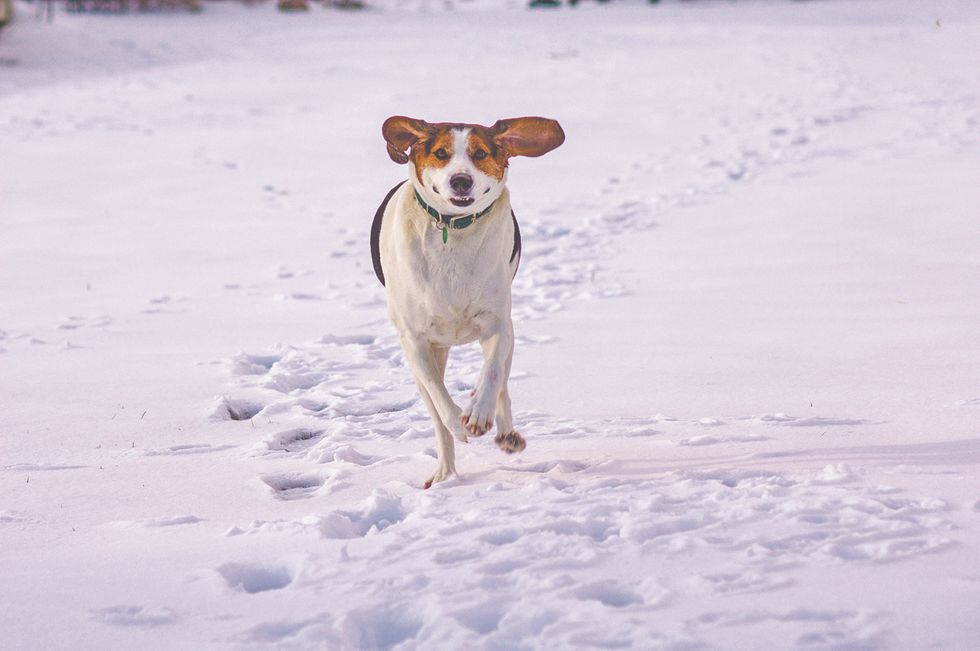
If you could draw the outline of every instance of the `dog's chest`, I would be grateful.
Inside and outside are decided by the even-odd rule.
[[[493,259],[475,247],[446,245],[441,251],[440,245],[426,247],[419,251],[415,261],[413,277],[415,288],[407,294],[419,299],[415,320],[424,321],[426,329],[434,339],[451,343],[478,338],[481,323],[488,315],[497,314],[504,308],[501,293],[509,284],[498,260]]]
[[[499,235],[490,229],[478,229],[465,233],[450,233],[447,242],[443,242],[439,230],[431,227],[407,241],[401,251],[399,277],[389,273],[389,300],[393,319],[403,327],[427,336],[432,342],[442,345],[456,345],[477,339],[488,324],[500,315],[509,313],[509,293],[510,279],[506,261],[497,247]]]

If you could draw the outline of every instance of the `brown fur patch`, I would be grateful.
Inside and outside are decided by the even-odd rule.
[[[454,139],[452,131],[454,125],[446,124],[429,125],[429,135],[412,146],[410,156],[415,167],[418,180],[422,183],[422,171],[427,168],[440,168],[446,166],[453,155],[453,145]],[[447,155],[444,159],[440,159],[435,153],[444,149]]]
[[[484,127],[474,126],[468,137],[468,155],[478,169],[486,175],[499,181],[503,177],[507,164],[507,156],[503,149],[496,145],[488,129]],[[485,157],[481,158],[477,156],[477,152],[485,152]]]

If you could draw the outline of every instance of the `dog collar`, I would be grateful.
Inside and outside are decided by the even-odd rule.
[[[427,204],[416,188],[415,193],[415,198],[418,203],[435,221],[437,226],[442,229],[442,237],[444,244],[448,241],[448,229],[465,229],[471,225],[480,218],[488,213],[493,207],[495,201],[486,208],[476,213],[457,215],[443,214]]]

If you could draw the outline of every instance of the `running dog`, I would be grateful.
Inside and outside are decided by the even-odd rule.
[[[525,449],[525,439],[514,429],[507,383],[510,374],[514,342],[511,314],[511,284],[520,262],[521,248],[520,233],[506,187],[509,158],[516,156],[538,157],[560,146],[566,137],[557,121],[536,116],[499,120],[491,127],[458,123],[432,123],[395,115],[384,122],[382,132],[391,160],[408,166],[408,179],[389,191],[374,217],[371,234],[371,249],[375,273],[386,290],[389,315],[396,328],[421,397],[434,421],[439,468],[424,484],[425,488],[456,474],[454,438],[465,443],[469,436],[479,437],[496,425],[495,444],[509,454]],[[484,365],[465,410],[456,405],[443,383],[449,347],[479,340],[484,354]]]

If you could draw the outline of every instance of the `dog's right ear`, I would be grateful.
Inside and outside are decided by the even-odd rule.
[[[409,159],[407,152],[415,143],[427,136],[428,132],[428,124],[424,121],[402,116],[392,116],[385,121],[382,127],[382,133],[387,145],[387,151],[391,159],[395,162],[401,164],[407,163]]]

